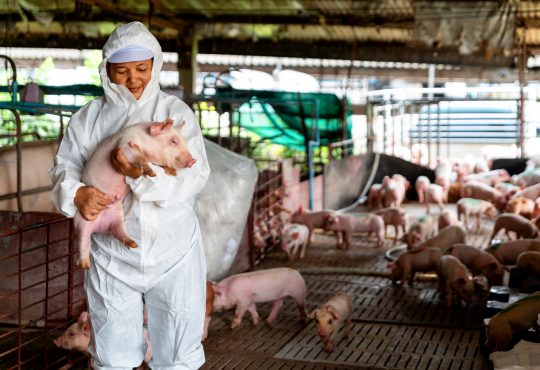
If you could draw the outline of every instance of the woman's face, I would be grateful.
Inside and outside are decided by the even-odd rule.
[[[109,63],[109,77],[112,82],[116,84],[122,85],[127,87],[137,100],[140,98],[146,86],[151,78],[153,62],[152,59],[141,61],[128,62],[120,63]]]

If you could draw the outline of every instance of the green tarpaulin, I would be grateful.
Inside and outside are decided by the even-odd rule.
[[[319,128],[320,145],[328,145],[329,143],[351,138],[351,119],[352,111],[348,101],[346,105],[346,114],[343,114],[344,104],[336,95],[327,93],[303,93],[274,91],[242,90],[227,88],[217,88],[216,97],[225,101],[229,99],[242,99],[246,100],[233,115],[233,120],[244,128],[271,142],[304,151],[306,140],[316,140],[315,127]],[[227,105],[222,105],[222,110],[228,110]],[[341,126],[345,116],[345,126]]]

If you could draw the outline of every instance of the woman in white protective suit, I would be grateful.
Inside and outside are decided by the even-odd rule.
[[[85,287],[93,336],[89,349],[95,369],[131,369],[140,365],[145,355],[146,345],[143,336],[143,296],[148,314],[148,331],[153,350],[152,369],[197,369],[205,362],[201,339],[204,323],[206,265],[198,221],[193,209],[195,197],[203,188],[210,173],[200,129],[190,108],[176,97],[160,91],[158,79],[163,62],[161,47],[153,35],[138,21],[117,27],[103,47],[103,60],[99,68],[105,96],[95,99],[80,109],[71,119],[55,159],[55,166],[49,172],[54,185],[52,200],[57,209],[68,217],[73,217],[77,210],[87,219],[92,219],[110,203],[109,199],[95,188],[86,186],[80,180],[83,167],[98,143],[122,128],[136,123],[158,121],[172,118],[177,125],[185,122],[182,132],[190,152],[197,162],[191,168],[181,169],[176,176],[166,175],[161,167],[152,166],[157,177],[125,178],[132,191],[124,202],[125,223],[128,234],[139,246],[134,249],[127,248],[117,240],[106,234],[93,234],[91,250],[91,268],[85,271]]]

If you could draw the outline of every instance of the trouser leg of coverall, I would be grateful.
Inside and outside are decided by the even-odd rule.
[[[92,331],[92,340],[89,347],[89,351],[93,358],[92,367],[99,370],[131,370],[142,363],[146,350],[146,345],[143,334],[143,310],[142,293],[131,288],[97,265],[92,261],[92,267],[85,274],[85,287],[88,301],[89,315]]]
[[[205,315],[205,290],[206,286],[204,253],[199,246],[194,246],[173,269],[167,272],[167,277],[145,293],[145,298],[148,315],[148,330],[154,356],[150,362],[150,367],[154,370],[177,370],[198,369],[204,362],[204,354],[201,342],[203,332]]]

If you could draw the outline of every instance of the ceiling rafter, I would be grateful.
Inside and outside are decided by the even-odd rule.
[[[133,21],[140,21],[144,23],[148,23],[148,14],[144,15],[140,13],[136,13],[128,11],[119,8],[115,5],[111,4],[111,2],[102,0],[77,0],[80,2],[89,5],[95,6],[103,10],[103,11],[110,12],[126,20]],[[175,18],[169,18],[155,15],[151,15],[151,21],[152,25],[157,26],[161,28],[166,28],[181,29],[185,27],[186,23],[182,21]]]

